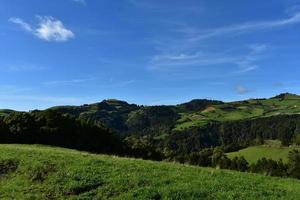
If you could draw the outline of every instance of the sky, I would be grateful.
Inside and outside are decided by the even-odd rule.
[[[0,108],[8,108],[18,110],[44,109],[56,105],[78,105],[97,102],[107,99],[119,99],[142,105],[176,104],[202,98],[230,101],[252,98],[271,97],[283,92],[300,93],[300,0],[254,0],[250,1],[232,0],[225,1],[213,0],[62,0],[0,0]]]

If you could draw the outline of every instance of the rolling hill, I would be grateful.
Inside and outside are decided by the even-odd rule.
[[[237,157],[243,156],[250,163],[255,163],[260,159],[264,157],[268,159],[271,159],[277,161],[281,160],[286,163],[288,160],[288,153],[293,150],[299,150],[300,152],[300,147],[288,147],[282,146],[280,141],[266,141],[265,144],[261,145],[253,146],[248,147],[235,152],[227,153],[227,156],[232,159],[232,158]]]
[[[7,109],[0,109],[0,118],[2,116],[6,116],[16,111],[13,110]]]
[[[49,109],[65,114],[70,114],[80,118],[91,120],[95,120],[105,125],[124,138],[134,136],[146,141],[157,148],[161,151],[167,149],[176,153],[185,153],[196,152],[204,148],[206,148],[235,143],[246,143],[258,137],[265,139],[273,139],[286,140],[285,143],[289,143],[292,139],[300,130],[300,96],[288,93],[284,93],[268,99],[251,99],[242,101],[230,102],[226,102],[202,99],[198,99],[185,103],[176,105],[146,106],[141,106],[118,100],[105,100],[99,103],[79,106],[64,106],[54,107]]]
[[[173,115],[177,115],[177,117],[172,117],[170,128],[177,131],[193,127],[201,127],[212,121],[216,121],[220,122],[250,119],[256,118],[290,114],[300,114],[300,96],[288,93],[284,93],[268,99],[251,99],[243,101],[231,102],[226,103],[219,101],[200,99],[193,100],[189,102],[173,106],[139,106],[135,104],[128,104],[127,102],[118,100],[105,100],[99,103],[79,106],[61,106],[50,108],[59,112],[71,114],[80,117],[100,121],[112,129],[125,134],[132,131],[130,128],[131,124],[128,120],[131,115],[129,114],[140,113],[140,118],[136,120],[143,120],[147,122],[146,125],[152,123],[148,122],[150,117],[147,118],[142,115],[150,109],[153,111],[152,118],[158,118],[162,117],[167,118],[155,113],[156,110],[168,109],[174,112]]]
[[[299,199],[300,193],[300,181],[291,179],[285,179],[269,177],[253,174],[236,172],[224,170],[218,170],[210,168],[203,168],[164,162],[157,162],[90,154],[73,150],[35,145],[0,145],[0,199],[123,199],[198,199]]]

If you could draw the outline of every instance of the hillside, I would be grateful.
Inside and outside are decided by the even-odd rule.
[[[117,132],[121,134],[126,132],[128,129],[126,125],[126,121],[128,118],[129,113],[140,108],[134,104],[129,104],[124,101],[109,99],[110,100],[105,100],[99,103],[90,104],[86,104],[81,106],[58,106],[49,109],[54,110],[63,113],[71,114],[71,115],[85,119],[94,120],[98,121],[104,124],[108,127]]]
[[[16,112],[14,110],[6,109],[0,109],[0,118],[2,116],[6,116],[10,114],[11,113]]]
[[[243,101],[231,102],[225,103],[221,101],[217,101],[202,99],[198,99],[185,103],[173,106],[138,106],[135,104],[128,104],[127,102],[116,100],[105,100],[99,103],[80,106],[62,106],[50,108],[50,109],[84,118],[97,120],[103,123],[109,127],[122,133],[130,132],[135,130],[130,129],[131,124],[128,120],[133,112],[145,113],[149,109],[155,110],[168,109],[173,111],[175,116],[177,114],[176,120],[172,119],[172,123],[168,128],[178,131],[192,127],[202,127],[212,121],[219,121],[219,122],[240,120],[289,114],[300,114],[300,96],[288,93],[284,93],[268,99],[251,99]],[[143,115],[140,115],[139,121],[146,121],[140,129],[142,129],[149,124]],[[159,121],[164,116],[153,114],[153,116]]]
[[[187,128],[191,126],[202,126],[211,121],[230,121],[248,119],[263,117],[267,117],[279,115],[290,114],[300,114],[300,96],[292,94],[286,93],[267,99],[252,99],[243,101],[231,102],[217,105],[213,105],[202,110],[199,110],[191,113],[185,112],[181,112],[181,118],[177,122],[175,126],[176,129],[179,130]]]
[[[277,161],[281,160],[282,158],[283,162],[287,162],[289,152],[293,150],[293,149],[300,150],[300,147],[287,147],[281,146],[281,142],[279,141],[265,141],[267,142],[263,145],[251,146],[240,150],[235,152],[227,153],[227,156],[232,159],[232,158],[237,157],[243,156],[250,163],[256,163],[258,160],[263,158],[263,157]]]
[[[99,103],[80,106],[61,106],[48,109],[54,110],[64,114],[70,114],[80,118],[91,120],[95,120],[105,125],[117,133],[123,138],[130,137],[137,137],[144,142],[145,141],[161,151],[167,150],[172,154],[197,152],[204,148],[214,147],[223,145],[236,144],[249,145],[249,142],[257,138],[282,140],[286,144],[290,143],[295,135],[300,131],[300,96],[288,93],[284,93],[268,99],[252,99],[234,102],[226,102],[202,99],[196,99],[186,103],[176,105],[144,106],[140,106],[117,100],[105,100]]]
[[[95,155],[71,150],[41,146],[17,145],[0,145],[0,199],[123,199],[232,199],[298,199],[300,194],[300,182],[292,179],[285,179],[268,177],[252,174],[206,168],[195,167],[171,163],[147,161],[123,158],[101,155]]]

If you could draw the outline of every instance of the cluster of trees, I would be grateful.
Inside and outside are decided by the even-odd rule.
[[[128,156],[145,159],[160,161],[166,159],[166,155],[162,152],[156,149],[146,138],[142,138],[134,136],[130,136],[132,137],[127,137],[124,141],[126,148],[126,155]]]
[[[128,116],[128,120],[127,118],[126,124],[130,133],[130,135],[139,135],[137,136],[151,135],[153,136],[158,135],[162,133],[169,133],[173,127],[175,123],[180,117],[180,115],[176,113],[172,107],[168,106],[152,106],[148,107],[144,107],[138,110],[131,112]]]
[[[175,161],[182,163],[187,163],[193,165],[201,166],[206,167],[214,167],[222,169],[227,169],[240,171],[244,172],[248,170],[249,168],[249,164],[244,157],[236,157],[232,159],[229,159],[226,155],[222,147],[218,147],[216,148],[210,148],[204,149],[199,152],[194,152],[186,156],[182,155],[176,156],[172,159]]]
[[[93,121],[88,121],[61,114],[54,111],[49,110],[42,112],[37,111],[29,113],[20,113],[14,112],[7,116],[0,119],[0,143],[10,143],[33,144],[44,144],[89,151],[93,152],[112,153],[117,153],[122,151],[122,143],[120,139],[102,125]]]
[[[80,106],[68,106],[54,107],[49,110],[53,110],[63,114],[68,114],[82,119],[96,121],[100,122],[121,136],[125,136],[128,131],[128,128],[126,124],[126,121],[128,117],[129,113],[130,113],[143,107],[135,104],[129,104],[124,101],[109,99],[110,100],[105,100],[99,103],[91,104],[87,104]]]
[[[232,146],[233,150],[237,150],[246,146],[252,145],[254,141],[258,143],[268,139],[277,139],[281,140],[283,145],[288,145],[296,141],[300,144],[300,137],[296,134],[300,132],[300,115],[279,115],[270,117],[235,121],[219,122],[210,122],[204,127],[193,127],[183,130],[171,132],[163,143],[163,146],[178,153],[189,154],[193,152],[197,152],[204,148],[223,146]]]
[[[66,114],[62,114],[53,110],[47,110],[45,111],[19,112],[14,112],[5,117],[0,117],[0,143],[38,144],[42,144],[70,148],[92,152],[110,154],[156,160],[161,160],[165,159],[164,154],[159,151],[150,143],[146,140],[142,138],[132,136],[123,140],[120,136],[115,134],[99,122],[92,120],[86,120]]]
[[[192,153],[186,156],[184,155],[179,155],[172,158],[171,160],[182,163],[187,163],[193,165],[201,166],[206,167],[214,167],[222,169],[227,169],[239,171],[244,172],[258,173],[270,176],[286,177],[290,177],[300,179],[300,152],[297,150],[290,151],[288,157],[288,161],[289,162],[285,163],[281,160],[277,161],[270,159],[263,158],[259,160],[253,164],[249,164],[244,157],[234,157],[233,159],[229,159],[222,148],[219,147],[215,148],[208,148],[201,151]]]
[[[220,101],[204,99],[195,99],[189,102],[177,105],[175,108],[178,113],[187,112],[191,112],[195,111],[197,112],[205,109],[210,106],[215,105],[220,105],[225,103],[221,101]]]

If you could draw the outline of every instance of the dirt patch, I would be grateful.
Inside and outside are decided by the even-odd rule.
[[[201,112],[202,113],[207,113],[212,112],[216,110],[214,107],[207,107],[206,109]]]
[[[10,159],[6,160],[0,160],[0,177],[4,176],[10,173],[12,173],[16,171],[19,165],[19,161],[17,160]]]
[[[48,162],[44,163],[31,169],[30,170],[30,180],[34,182],[42,182],[46,180],[49,174],[55,172],[56,170],[56,166],[52,163],[46,163]]]

